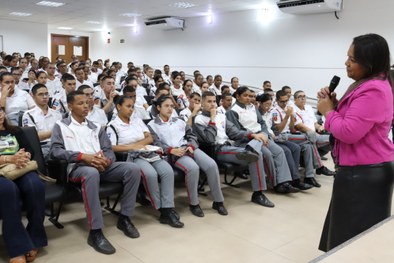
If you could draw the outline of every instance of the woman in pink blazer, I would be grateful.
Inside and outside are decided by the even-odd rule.
[[[338,102],[335,92],[330,93],[327,87],[318,92],[318,109],[326,118],[325,129],[330,131],[335,140],[332,152],[336,164],[338,168],[333,187],[332,198],[324,226],[319,248],[320,250],[327,251],[341,244],[391,215],[391,206],[394,172],[394,147],[388,136],[393,119],[393,90],[390,81],[390,54],[387,42],[383,37],[375,34],[368,34],[354,38],[348,52],[348,57],[345,63],[348,77],[352,78],[355,82],[351,84],[342,98]]]

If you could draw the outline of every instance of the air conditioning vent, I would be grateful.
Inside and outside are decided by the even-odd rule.
[[[178,29],[184,29],[184,20],[179,18],[178,18],[166,16],[162,17],[157,17],[149,19],[145,21],[145,25],[151,27],[157,28],[165,30]]]
[[[278,8],[283,12],[293,14],[305,14],[324,13],[333,12],[342,10],[343,4],[343,0],[280,0],[277,4]]]

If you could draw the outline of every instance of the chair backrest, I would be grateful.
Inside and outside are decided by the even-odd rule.
[[[47,171],[39,139],[38,134],[35,128],[33,127],[21,127],[22,135],[23,136],[25,140],[30,146],[32,151],[33,151],[32,155],[32,159],[36,161],[38,165],[38,170],[42,173],[46,175],[47,175]]]

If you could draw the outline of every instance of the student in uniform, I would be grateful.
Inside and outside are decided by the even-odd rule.
[[[73,91],[75,91],[76,86],[76,82],[75,77],[70,74],[66,73],[61,77],[62,87],[63,89],[52,98],[52,109],[53,109],[59,112],[64,116],[69,112],[67,101],[67,95]]]
[[[224,199],[220,185],[219,171],[216,162],[198,148],[197,140],[196,136],[192,133],[191,128],[182,120],[178,118],[173,118],[172,114],[174,106],[173,102],[169,96],[163,96],[158,98],[156,103],[156,107],[159,113],[155,119],[149,122],[148,126],[154,139],[154,144],[161,147],[166,155],[167,154],[170,164],[182,170],[185,174],[185,178],[189,200],[189,206],[192,213],[196,216],[203,218],[204,214],[199,204],[198,195],[198,182],[200,169],[202,169],[206,174],[213,198],[212,208],[222,215],[227,215],[228,213],[223,203]]]
[[[192,125],[192,121],[193,117],[198,116],[196,115],[200,112],[201,106],[201,95],[197,93],[193,92],[189,97],[189,106],[183,110],[179,113],[179,117],[183,119],[191,128]]]
[[[250,103],[250,91],[248,87],[244,86],[238,88],[234,95],[236,98],[236,102],[232,107],[230,111],[226,112],[226,116],[228,120],[235,124],[237,128],[255,133],[263,133],[265,138],[259,150],[256,144],[256,151],[261,150],[265,159],[268,164],[268,170],[270,179],[274,182],[274,190],[280,193],[292,193],[299,192],[298,188],[293,187],[290,183],[292,179],[286,157],[283,149],[276,144],[271,138],[267,129],[267,126],[255,106]]]
[[[100,127],[85,118],[89,113],[88,99],[84,93],[80,91],[74,91],[67,94],[67,100],[71,114],[55,124],[51,139],[51,146],[50,157],[56,160],[66,160],[69,164],[68,168],[70,181],[81,183],[81,188],[83,195],[90,230],[87,243],[97,251],[104,254],[113,254],[116,250],[105,237],[102,231],[104,225],[99,196],[99,187],[100,181],[117,182],[123,182],[123,190],[120,213],[117,224],[117,228],[123,232],[127,237],[134,238],[139,237],[139,233],[130,220],[130,218],[134,212],[136,197],[140,181],[140,170],[135,164],[128,162],[117,162],[104,127]]]
[[[261,152],[257,154],[245,150],[245,147],[237,147],[230,140],[243,140],[248,141],[252,139],[258,140],[262,140],[262,134],[254,134],[250,132],[239,130],[236,126],[226,119],[225,114],[216,112],[216,96],[211,92],[205,92],[202,96],[202,113],[195,117],[193,128],[194,133],[196,134],[200,142],[213,143],[216,145],[216,151],[218,162],[227,162],[249,166],[249,173],[251,177],[251,181],[253,192],[251,199],[251,201],[260,205],[268,207],[274,207],[274,204],[264,195],[262,191],[267,189],[264,170],[263,158]]]
[[[100,126],[106,126],[108,122],[108,118],[103,109],[94,106],[94,91],[90,86],[86,85],[81,85],[78,89],[78,90],[83,92],[86,96],[88,98],[89,112],[86,118],[91,121]]]
[[[19,89],[15,89],[15,79],[10,72],[5,72],[0,74],[0,84],[1,90],[0,103],[0,107],[5,110],[7,118],[12,125],[18,126],[20,112],[23,112],[33,108],[35,105],[34,101],[30,95],[26,92]]]
[[[48,157],[50,148],[50,138],[52,134],[52,130],[56,122],[57,121],[62,119],[62,115],[58,112],[48,107],[49,95],[48,89],[45,85],[41,84],[36,84],[32,89],[31,93],[34,101],[37,106],[32,109],[27,111],[23,114],[22,121],[23,126],[35,127],[37,131],[41,146],[41,147],[45,159]]]
[[[108,124],[107,130],[107,134],[112,144],[112,148],[114,152],[128,152],[128,161],[132,161],[140,167],[142,179],[146,190],[154,209],[160,211],[160,216],[159,221],[164,224],[168,224],[173,227],[180,228],[184,226],[174,208],[174,173],[172,167],[164,160],[160,156],[156,151],[141,151],[141,149],[147,149],[154,142],[148,128],[141,119],[133,117],[133,111],[135,99],[122,95],[116,99],[116,108],[118,113],[116,118]]]

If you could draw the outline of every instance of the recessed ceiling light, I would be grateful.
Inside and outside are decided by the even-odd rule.
[[[141,16],[141,14],[135,13],[122,13],[124,14],[120,14],[120,16],[129,17],[134,17]]]
[[[65,5],[65,3],[56,2],[46,1],[41,1],[37,3],[36,4],[38,5],[50,7],[59,7]]]
[[[190,8],[195,6],[197,5],[192,3],[186,2],[177,2],[175,3],[169,4],[170,7],[178,8],[187,9],[185,8]]]
[[[12,12],[10,13],[9,14],[9,15],[18,16],[25,17],[33,15],[31,13],[17,12]]]
[[[74,28],[69,27],[57,27],[57,29],[64,30],[70,30]]]
[[[97,21],[86,21],[86,23],[91,24],[101,24],[101,22]]]

